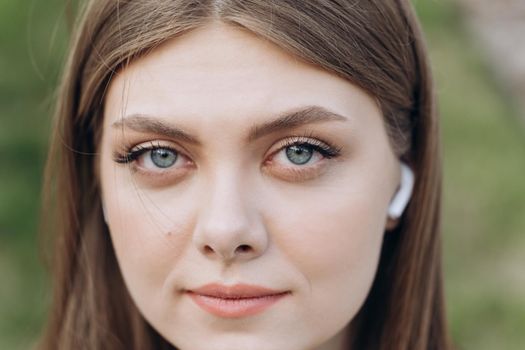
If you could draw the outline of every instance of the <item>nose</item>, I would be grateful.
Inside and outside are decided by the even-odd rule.
[[[237,261],[248,261],[258,257],[264,253],[268,245],[268,236],[259,214],[252,204],[253,195],[248,190],[243,188],[242,182],[234,176],[224,176],[213,183],[208,189],[207,194],[203,196],[199,219],[196,225],[193,237],[193,242],[200,253],[209,259],[221,261],[228,264]]]

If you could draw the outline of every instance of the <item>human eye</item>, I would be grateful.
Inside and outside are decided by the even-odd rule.
[[[276,150],[272,152],[269,160],[265,162],[265,170],[275,174],[279,177],[291,181],[305,181],[320,176],[328,166],[330,162],[341,155],[342,147],[337,147],[311,134],[307,134],[302,136],[294,136],[284,139],[277,143]]]
[[[157,141],[151,141],[136,145],[122,152],[116,152],[114,155],[114,162],[121,164],[127,164],[131,166],[131,169],[144,175],[165,175],[168,173],[179,172],[186,169],[191,162],[185,155],[177,150],[175,146],[167,142]]]

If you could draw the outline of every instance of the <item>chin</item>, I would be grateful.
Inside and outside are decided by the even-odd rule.
[[[235,335],[229,334],[231,335],[215,336],[217,337],[197,336],[201,339],[190,339],[185,342],[174,342],[174,343],[178,350],[312,350],[316,348],[303,343],[298,343],[296,339],[281,339],[264,337],[265,339],[256,336],[246,335]]]

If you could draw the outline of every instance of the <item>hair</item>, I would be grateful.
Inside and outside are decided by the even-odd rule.
[[[83,8],[74,34],[58,97],[44,187],[44,240],[49,243],[50,261],[53,277],[53,298],[48,321],[39,345],[39,349],[176,349],[145,321],[131,299],[120,272],[107,227],[103,220],[97,170],[97,150],[100,140],[105,94],[113,76],[136,59],[145,55],[169,40],[213,21],[219,21],[251,32],[294,55],[346,79],[374,97],[382,111],[387,132],[396,155],[411,166],[417,177],[411,202],[395,231],[385,234],[378,270],[370,292],[363,306],[352,321],[353,349],[438,350],[449,349],[443,293],[440,232],[441,174],[440,135],[431,76],[422,32],[409,0],[335,0],[329,1],[261,0],[91,0]]]

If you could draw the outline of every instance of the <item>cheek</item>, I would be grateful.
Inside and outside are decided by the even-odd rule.
[[[351,188],[336,186],[317,192],[313,197],[311,192],[309,198],[302,198],[296,194],[290,198],[297,198],[296,203],[289,203],[275,209],[287,215],[280,215],[279,226],[274,232],[283,232],[275,237],[276,243],[287,257],[302,274],[310,287],[308,319],[317,318],[325,320],[327,315],[337,315],[330,318],[327,322],[337,323],[341,326],[355,315],[367,296],[376,271],[383,237],[387,197],[379,190],[364,185],[354,187],[363,189],[358,191]]]
[[[116,177],[115,182],[118,186],[107,184],[104,188],[103,195],[108,215],[108,223],[118,262],[126,284],[131,295],[141,309],[156,309],[155,303],[160,301],[167,291],[163,287],[167,276],[171,270],[183,256],[188,244],[191,240],[189,227],[192,223],[189,217],[188,207],[164,206],[160,207],[157,203],[162,203],[155,195],[141,190],[125,179]],[[128,177],[122,174],[116,176]],[[176,197],[180,194],[171,194]]]

